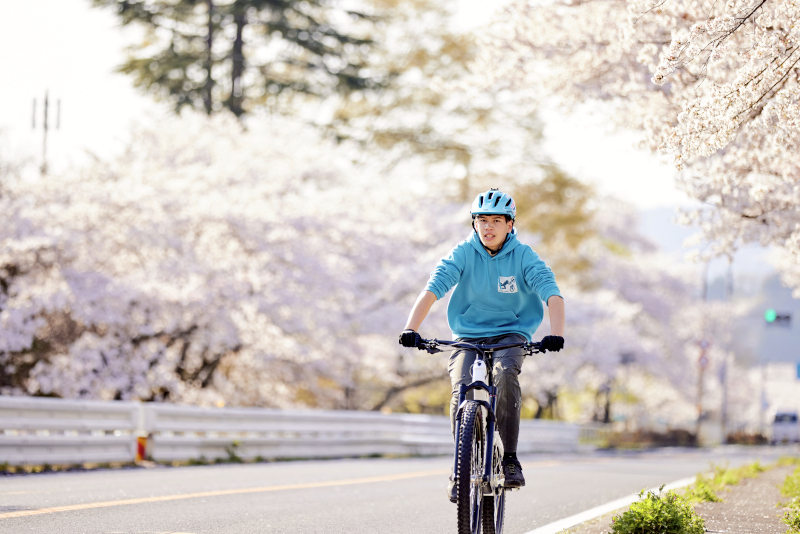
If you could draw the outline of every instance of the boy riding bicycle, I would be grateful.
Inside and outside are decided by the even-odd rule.
[[[415,301],[399,343],[407,347],[418,347],[421,341],[418,329],[434,303],[455,286],[447,311],[449,325],[455,338],[472,343],[496,344],[529,341],[543,320],[543,300],[548,305],[551,334],[542,339],[542,348],[551,352],[563,349],[565,317],[564,303],[552,271],[529,246],[519,242],[514,224],[516,213],[515,203],[510,196],[495,189],[477,195],[471,207],[473,233],[437,264],[426,287]],[[518,377],[524,357],[524,349],[516,348],[494,353],[493,374],[498,391],[496,407],[497,427],[504,446],[503,467],[506,487],[517,488],[525,485],[520,463],[516,456],[520,420],[521,394]],[[451,424],[454,429],[459,386],[471,383],[470,370],[477,354],[471,350],[458,350],[451,355],[448,366],[453,392],[450,407]],[[447,492],[453,502],[455,498],[452,479]]]

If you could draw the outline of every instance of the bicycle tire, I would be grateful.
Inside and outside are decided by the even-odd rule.
[[[505,513],[506,492],[504,487],[501,486],[494,489],[494,494],[490,495],[484,495],[484,499],[482,507],[482,534],[502,534],[504,525]],[[503,450],[499,435],[496,432],[492,461],[492,466],[493,478],[496,479],[502,476],[502,462]]]
[[[482,519],[482,534],[502,534],[504,525],[505,511],[505,501],[506,497],[504,488],[498,488],[498,494],[484,496]]]
[[[458,447],[457,488],[457,514],[458,534],[480,534],[482,525],[483,486],[481,480],[484,467],[485,442],[482,411],[479,403],[468,401],[464,407],[462,414]]]

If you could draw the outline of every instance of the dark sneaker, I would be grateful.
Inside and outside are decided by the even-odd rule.
[[[450,502],[455,503],[457,502],[457,489],[455,483],[454,477],[451,473],[447,488],[447,494]]]
[[[516,460],[510,460],[503,463],[503,472],[505,479],[504,486],[507,488],[518,488],[525,485],[525,480],[522,471],[521,464]]]

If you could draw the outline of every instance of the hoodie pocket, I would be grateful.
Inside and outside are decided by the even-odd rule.
[[[519,322],[518,316],[510,310],[497,311],[493,310],[486,310],[476,306],[472,305],[459,317],[460,326],[462,330],[470,330],[475,328],[484,329],[493,329],[513,326],[517,326]]]

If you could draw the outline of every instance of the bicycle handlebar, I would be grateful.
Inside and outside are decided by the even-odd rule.
[[[432,339],[422,339],[422,342],[416,347],[420,350],[425,350],[432,354],[444,351],[438,347],[442,344],[453,348],[449,350],[466,349],[471,349],[483,353],[512,348],[521,348],[525,351],[526,355],[531,355],[537,353],[543,353],[547,351],[541,346],[541,342],[519,342],[504,344],[475,344],[462,341],[456,341]]]

